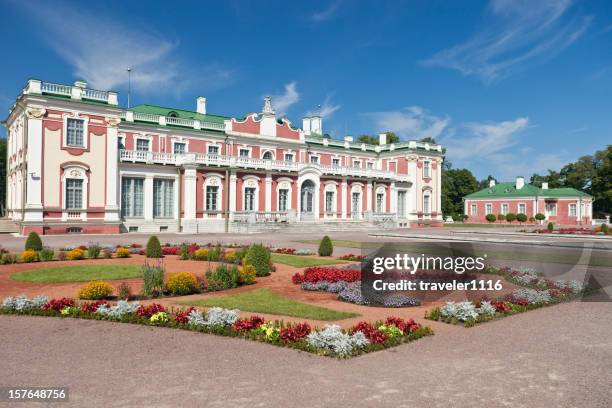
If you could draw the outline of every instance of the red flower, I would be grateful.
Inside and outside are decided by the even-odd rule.
[[[150,317],[159,312],[166,312],[166,310],[163,305],[155,303],[153,303],[147,306],[141,305],[140,305],[136,311],[135,314],[140,317],[149,319]]]
[[[75,304],[74,300],[69,298],[63,297],[64,298],[57,299],[53,299],[47,302],[43,307],[44,310],[51,310],[60,311],[66,307],[71,307]]]
[[[177,255],[180,248],[175,246],[173,247],[162,247],[162,254],[165,255]]]
[[[304,322],[305,323],[299,323],[294,326],[291,325],[281,329],[280,333],[280,337],[283,341],[288,342],[294,342],[304,338],[308,336],[311,332],[311,327],[308,323]]]
[[[335,282],[341,281],[352,282],[361,280],[361,271],[352,269],[342,269],[331,267],[309,267],[304,270],[303,274],[296,273],[292,279],[295,284],[306,282],[315,283],[322,281]]]
[[[510,310],[510,308],[506,302],[502,301],[494,301],[490,304],[494,307],[495,307],[496,312],[502,313]]]
[[[86,313],[92,313],[96,312],[98,308],[102,305],[106,305],[108,307],[112,306],[106,301],[102,300],[95,300],[97,301],[89,302],[84,302],[81,306],[81,310]]]
[[[254,315],[249,318],[238,319],[234,324],[234,329],[237,331],[246,331],[244,332],[250,331],[259,327],[264,323],[265,319],[259,316]]]
[[[184,310],[180,310],[176,312],[175,311],[174,317],[176,322],[179,323],[184,324],[188,323],[189,319],[188,317],[191,312],[196,309],[193,307],[189,307],[188,309]]]
[[[365,321],[361,321],[356,325],[351,328],[350,332],[353,333],[360,331],[365,335],[372,344],[382,344],[388,339],[388,335],[382,332],[381,332],[370,323]]]
[[[410,319],[405,321],[399,317],[389,316],[385,321],[385,325],[391,325],[396,327],[406,334],[417,330],[421,328],[421,325],[416,323],[413,319]]]

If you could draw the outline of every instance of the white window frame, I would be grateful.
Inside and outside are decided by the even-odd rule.
[[[374,194],[374,211],[377,213],[385,213],[386,211],[387,195],[387,189],[383,186],[378,186],[375,191]],[[378,203],[378,195],[382,195],[382,205],[379,212]]]
[[[188,146],[188,142],[183,140],[172,140],[171,144],[172,146],[172,153],[175,154],[181,154],[179,153],[175,153],[175,148],[176,144],[183,144],[185,148],[184,147],[184,152],[185,154],[189,152]]]
[[[62,197],[62,220],[68,220],[68,212],[80,212],[80,220],[86,220],[87,215],[86,208],[87,210],[88,185],[87,168],[76,165],[72,165],[64,168],[62,179],[61,191]],[[67,179],[82,179],[82,209],[67,209],[67,196],[66,192],[67,184]]]
[[[330,217],[335,217],[337,213],[337,193],[338,187],[337,183],[333,182],[327,182],[324,189],[323,196],[323,208],[325,216]],[[329,192],[333,193],[332,204],[331,211],[327,211],[327,193]]]
[[[145,176],[141,174],[130,174],[121,174],[120,179],[120,213],[122,218],[127,219],[142,219],[146,216],[147,196],[147,189],[146,185],[147,181]],[[143,186],[142,215],[124,215],[123,198],[123,191],[124,179],[139,179],[143,180]],[[134,206],[135,200],[132,204],[132,214],[134,211],[135,204]],[[132,197],[133,201],[136,198]]]
[[[216,215],[210,214],[205,214],[205,218],[221,218],[223,209],[223,176],[219,174],[215,173],[205,174],[205,177],[203,191],[204,195],[203,199],[204,209],[206,211],[215,211],[218,213]],[[206,210],[207,196],[207,187],[218,187],[217,194],[217,200],[215,204],[215,210]]]
[[[285,211],[289,211],[292,207],[292,202],[293,184],[291,179],[284,177],[278,179],[276,187],[277,196],[276,194],[277,200],[277,207],[276,207],[278,211],[284,211],[280,209],[280,190],[288,190],[287,203],[287,207]]]
[[[568,216],[573,217],[577,217],[578,215],[578,208],[577,203],[569,203],[568,206]],[[572,214],[572,206],[574,210],[574,214]]]
[[[478,211],[478,205],[474,203],[470,204],[470,215],[473,216],[477,216]]]
[[[339,157],[332,157],[332,167],[341,167],[341,158]],[[337,163],[333,163],[336,161],[337,161]]]
[[[362,160],[360,159],[353,159],[352,162],[352,167],[355,168],[361,168],[362,162]]]
[[[175,201],[177,185],[175,178],[171,177],[153,177],[152,198],[152,213],[154,219],[170,219],[174,218],[176,211],[176,203]],[[164,181],[172,183],[172,198],[171,196],[172,207],[169,215],[155,215],[155,208],[156,204],[155,197],[155,185],[157,180]],[[165,211],[165,200],[162,200],[162,207]]]
[[[252,148],[250,147],[239,146],[238,151],[238,155],[236,155],[240,158],[251,158],[252,156]],[[246,156],[241,156],[241,151],[248,151],[248,155]]]
[[[320,164],[320,156],[321,155],[317,154],[310,153],[308,160],[308,163],[311,164]],[[313,159],[316,159],[314,162]]]
[[[215,143],[208,143],[206,147],[207,156],[208,155],[217,156],[221,154],[221,147],[219,144]],[[210,149],[212,148],[210,147],[218,149],[217,150],[217,153],[211,153]]]
[[[134,151],[138,151],[137,144],[138,146],[138,140],[147,140],[148,142],[148,152],[152,152],[152,145],[153,145],[152,141],[152,137],[147,135],[145,136],[140,135],[136,135],[135,137],[134,135]]]
[[[251,211],[255,212],[259,211],[259,177],[250,175],[252,176],[246,176],[243,178],[242,189],[242,203],[241,203],[243,211]],[[255,194],[253,202],[253,210],[246,210],[246,188],[255,188]]]
[[[431,198],[432,196],[429,191],[423,194],[422,205],[423,214],[431,214],[432,210],[432,202]],[[427,200],[428,206],[425,205],[426,201],[427,198]]]
[[[526,215],[527,213],[527,208],[526,203],[522,203],[522,202],[517,204],[517,214],[521,214],[521,213]],[[521,211],[521,206],[524,207],[524,211]]]
[[[87,150],[89,146],[89,133],[88,128],[89,118],[86,116],[82,117],[75,113],[70,114],[63,114],[63,132],[62,143],[64,148],[78,149]],[[68,119],[74,119],[83,121],[83,146],[74,146],[68,145],[67,141],[68,125]]]
[[[423,178],[431,178],[431,161],[429,160],[424,160],[423,163]],[[397,169],[397,164],[396,166],[396,171]]]
[[[485,206],[485,216],[491,214],[493,214],[493,204],[491,203],[486,203]]]
[[[509,204],[507,203],[502,203],[501,206],[501,211],[500,209],[501,214],[505,216],[506,215],[509,213]]]
[[[547,216],[557,216],[557,203],[545,203],[545,211]],[[553,210],[552,213],[549,209],[549,206],[552,206]]]
[[[271,149],[267,149],[263,150],[263,149],[259,152],[261,153],[261,157],[259,157],[263,160],[275,160],[275,152]],[[269,153],[271,154],[271,158],[269,159],[264,159],[264,155],[267,153]]]
[[[295,160],[295,153],[291,152],[285,152],[283,156],[284,160],[284,161],[289,162],[294,162]],[[288,155],[291,159],[289,160],[287,160]]]

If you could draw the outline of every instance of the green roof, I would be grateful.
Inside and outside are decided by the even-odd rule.
[[[492,187],[486,188],[465,196],[466,199],[489,198],[504,198],[527,197],[589,197],[589,195],[583,192],[573,188],[562,188],[542,189],[530,184],[525,184],[522,189],[517,189],[514,182],[506,182],[502,183],[499,183]]]
[[[198,120],[202,122],[211,122],[222,123],[226,120],[230,119],[229,117],[218,115],[202,114],[192,111],[162,107],[153,105],[143,104],[130,108],[129,110],[134,112],[167,116],[172,112],[176,113],[177,117],[185,119],[191,119]]]

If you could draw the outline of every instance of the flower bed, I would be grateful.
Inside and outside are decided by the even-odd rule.
[[[416,323],[412,320],[405,321],[396,317],[390,317],[385,320],[373,323],[361,322],[349,330],[342,330],[338,325],[326,325],[322,330],[312,329],[308,323],[288,324],[281,321],[266,321],[258,316],[252,316],[246,319],[240,319],[239,311],[214,307],[203,313],[194,308],[175,310],[168,310],[159,304],[141,305],[137,302],[118,301],[114,306],[102,301],[77,303],[75,300],[66,298],[50,300],[44,296],[38,296],[32,299],[22,296],[7,298],[0,306],[0,314],[14,314],[79,318],[115,321],[126,323],[168,327],[216,334],[253,340],[297,349],[325,356],[346,358],[399,345],[434,333],[430,328]]]
[[[356,255],[351,253],[351,254],[344,255],[339,257],[338,259],[341,260],[352,261],[356,261],[360,262],[363,261],[364,257],[361,255]]]
[[[595,229],[583,227],[568,227],[564,228],[560,228],[552,230],[552,231],[546,228],[542,228],[530,230],[520,230],[520,232],[527,232],[539,234],[547,234],[570,235],[599,235],[597,234],[606,235],[599,229],[595,228]]]
[[[293,284],[300,284],[305,282],[316,283],[321,281],[332,282],[336,282],[340,281],[349,282],[359,281],[361,278],[361,271],[357,269],[339,268],[329,267],[309,267],[304,270],[303,273],[297,273],[293,275],[292,280]]]
[[[286,247],[280,248],[274,247],[270,247],[269,250],[274,253],[292,255],[297,255],[301,256],[314,255],[315,253],[314,251],[307,249],[298,249]]]
[[[545,279],[533,269],[525,268],[514,270],[507,268],[488,267],[487,272],[502,275],[508,280],[523,287],[516,289],[510,294],[501,299],[491,300],[482,300],[478,302],[467,301],[459,302],[447,302],[444,306],[433,309],[425,313],[425,319],[440,321],[452,324],[462,324],[466,327],[470,327],[476,324],[550,305],[573,299],[587,292],[588,288],[582,283],[577,281],[555,280]]]

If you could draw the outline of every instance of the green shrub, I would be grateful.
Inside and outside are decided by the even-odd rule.
[[[164,256],[163,255],[160,242],[156,235],[152,235],[149,239],[147,243],[146,250],[146,257],[149,258],[161,258]]]
[[[198,291],[198,282],[196,276],[191,272],[177,272],[169,274],[167,281],[166,286],[169,292],[173,295],[187,295],[199,292]]]
[[[220,245],[216,245],[218,246],[211,247],[209,250],[208,255],[208,260],[210,261],[217,262],[221,260],[222,256],[222,249]]]
[[[93,259],[97,259],[99,256],[101,251],[101,247],[97,244],[90,244],[88,248],[87,249],[87,254],[88,258]]]
[[[507,222],[511,223],[517,219],[516,214],[512,213],[507,213],[505,217]]]
[[[600,231],[605,235],[607,235],[609,233],[609,229],[607,223],[604,222],[601,226],[601,227]]]
[[[522,223],[527,221],[528,218],[526,214],[520,213],[516,215],[516,219],[522,224]]]
[[[84,286],[79,290],[77,294],[79,299],[94,300],[104,299],[110,296],[113,292],[113,287],[107,282],[97,280],[99,281],[91,281]]]
[[[40,251],[44,248],[43,247],[42,241],[39,235],[35,232],[31,232],[28,236],[28,237],[25,244],[25,250],[29,250]]]
[[[206,272],[206,277],[208,288],[208,290],[214,291],[238,287],[239,280],[240,278],[240,272],[236,266],[232,265],[221,264],[213,271],[210,270]]]
[[[268,276],[271,272],[270,263],[271,263],[269,250],[261,244],[252,244],[243,259],[243,265],[251,265],[255,267],[256,273],[258,277]]]
[[[541,213],[537,213],[535,216],[535,220],[539,221],[543,221],[545,219],[545,215]]]
[[[256,279],[256,271],[254,267],[251,265],[247,264],[245,265],[239,269],[239,283],[244,284],[246,285],[255,283]]]
[[[500,213],[500,214],[497,215],[497,220],[499,221],[503,221],[507,218],[506,217],[505,215]]]
[[[161,295],[163,291],[164,284],[163,280],[165,269],[160,262],[155,265],[150,265],[146,263],[142,266],[143,284],[143,295],[146,297],[155,297]]]
[[[9,264],[13,264],[17,262],[17,257],[15,254],[5,253],[6,254],[2,254],[2,256],[0,259],[0,264],[4,265]]]
[[[549,222],[547,226],[547,230],[552,232],[554,229],[554,224],[551,222]]]
[[[43,248],[39,253],[39,257],[41,261],[52,261],[54,257],[54,252],[53,250],[48,248]]]
[[[486,218],[486,220],[490,223],[495,222],[496,218],[497,217],[493,214],[487,214],[485,218]]]
[[[331,239],[326,234],[321,241],[319,246],[318,251],[319,256],[331,256],[333,252],[333,245]]]
[[[189,251],[189,245],[186,243],[182,243],[180,247],[179,254],[179,258],[182,260],[188,260],[190,256]]]

